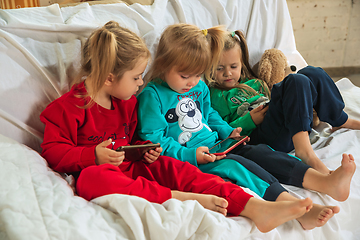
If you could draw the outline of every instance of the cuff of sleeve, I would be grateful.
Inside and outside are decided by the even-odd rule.
[[[177,159],[181,159],[184,162],[188,162],[193,165],[197,167],[198,167],[196,156],[196,148],[184,148],[182,152],[182,156],[184,157],[180,158]]]
[[[91,146],[93,147],[86,148],[85,147],[81,153],[81,155],[80,160],[82,169],[92,165],[96,165],[95,160],[96,156],[95,155],[95,147],[97,146]]]

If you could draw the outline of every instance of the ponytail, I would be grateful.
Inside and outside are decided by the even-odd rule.
[[[207,33],[208,33],[206,37],[208,41],[210,44],[211,58],[210,67],[205,71],[204,76],[205,74],[205,79],[213,79],[214,74],[222,53],[224,46],[224,39],[225,35],[227,32],[221,26],[218,26],[207,29]]]
[[[141,57],[148,59],[150,57],[150,53],[145,43],[141,38],[131,31],[122,27],[116,21],[110,21],[102,27],[94,31],[89,37],[83,46],[80,72],[74,83],[74,85],[84,80],[84,76],[88,78],[87,84],[91,85],[92,92],[89,92],[85,95],[79,96],[77,97],[85,98],[90,97],[89,102],[84,107],[86,108],[92,106],[93,100],[105,82],[110,73],[116,77],[115,80],[120,80],[125,72],[133,69]]]
[[[259,77],[255,74],[250,66],[249,61],[249,53],[247,43],[245,37],[241,31],[237,30],[234,32],[239,39],[239,44],[241,49],[242,57],[242,61],[241,61],[243,65],[244,73],[241,74],[244,75],[245,78],[255,78]]]
[[[107,27],[112,25],[108,23],[100,31],[96,31],[93,36],[89,38],[89,53],[88,53],[91,58],[89,58],[90,64],[90,71],[88,75],[91,79],[96,79],[98,80],[93,82],[94,92],[98,92],[105,82],[109,74],[113,72],[115,66],[117,49],[117,44],[115,34],[109,31]]]

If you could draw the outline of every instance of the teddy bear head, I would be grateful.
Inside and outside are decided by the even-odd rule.
[[[265,81],[271,91],[273,85],[277,83],[282,81],[287,75],[296,71],[296,67],[294,65],[290,66],[289,65],[286,57],[282,51],[278,49],[272,48],[274,49],[269,49],[264,52],[259,62],[258,67],[258,77],[264,81]]]

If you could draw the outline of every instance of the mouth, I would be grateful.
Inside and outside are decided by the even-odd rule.
[[[224,82],[229,82],[233,80],[234,79],[225,79]]]
[[[191,89],[182,89],[183,92],[187,92]]]

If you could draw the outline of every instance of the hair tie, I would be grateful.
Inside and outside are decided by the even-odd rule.
[[[208,30],[206,29],[202,29],[204,30],[201,30],[204,35],[207,36],[208,32]]]
[[[229,34],[234,38],[236,38],[240,43],[241,41],[241,40],[239,36],[239,35],[236,34],[235,31],[233,31]]]

